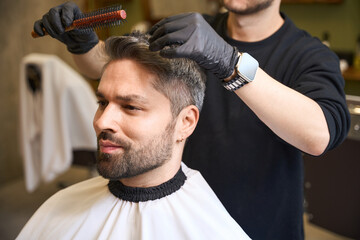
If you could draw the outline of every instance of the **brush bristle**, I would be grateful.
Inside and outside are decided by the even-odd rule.
[[[93,12],[83,14],[81,18],[74,21],[73,24],[75,28],[83,30],[94,30],[99,29],[105,27],[110,27],[117,26],[121,24],[125,21],[126,17],[126,12],[121,7],[121,5],[117,6],[114,6],[101,9],[98,10]]]

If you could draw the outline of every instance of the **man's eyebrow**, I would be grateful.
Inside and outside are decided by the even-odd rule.
[[[122,101],[126,102],[130,102],[134,101],[145,104],[149,102],[148,101],[145,97],[139,96],[141,95],[129,94],[131,95],[116,96],[116,99]]]
[[[95,93],[95,95],[99,98],[104,98],[104,95],[97,90]]]
[[[146,104],[149,101],[146,98],[139,95],[134,94],[131,94],[127,95],[116,96],[116,99],[121,101],[128,102],[135,101]],[[98,98],[105,98],[104,94],[98,91],[95,92],[97,93],[95,93]]]

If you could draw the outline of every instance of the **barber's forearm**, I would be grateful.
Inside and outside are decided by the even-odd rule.
[[[254,81],[237,90],[236,93],[272,131],[285,141],[303,151],[312,155],[319,155],[323,153],[329,142],[330,137],[326,120],[322,110],[318,104],[311,99],[280,83],[272,78],[259,68]]]
[[[73,58],[80,72],[86,76],[92,79],[98,79],[100,78],[102,69],[105,63],[102,52],[104,47],[104,43],[103,41],[99,41],[99,43],[88,52],[84,54],[73,54]]]

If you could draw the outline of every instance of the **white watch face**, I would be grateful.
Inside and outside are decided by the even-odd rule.
[[[241,55],[237,64],[237,67],[236,65],[238,75],[245,79],[246,81],[250,82],[254,80],[257,70],[259,66],[258,61],[252,57],[252,56],[247,53],[241,53]]]

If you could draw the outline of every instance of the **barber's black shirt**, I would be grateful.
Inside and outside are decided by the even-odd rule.
[[[227,209],[248,235],[253,239],[287,239],[303,239],[303,165],[301,152],[278,137],[247,107],[237,95],[226,90],[221,85],[220,80],[208,72],[207,88],[205,99],[198,126],[186,146],[184,154],[184,162],[191,167],[199,170],[208,182]],[[224,13],[213,17],[205,17],[217,32],[221,36],[230,44],[237,47],[240,52],[247,52],[259,61],[260,67],[272,77],[287,86],[303,94],[316,101],[322,109],[326,118],[330,134],[330,141],[327,150],[339,145],[346,137],[349,126],[349,115],[344,96],[344,82],[339,67],[338,57],[317,39],[312,37],[306,32],[299,29],[284,15],[285,22],[277,32],[263,41],[249,43],[236,41],[228,37],[226,33],[226,20],[228,15]]]

